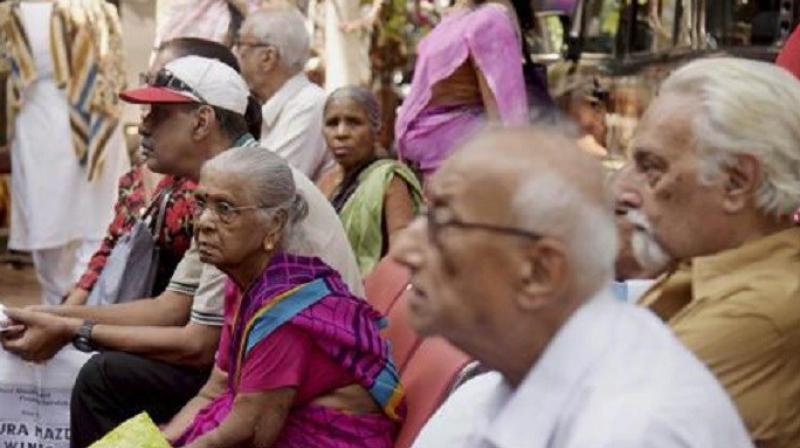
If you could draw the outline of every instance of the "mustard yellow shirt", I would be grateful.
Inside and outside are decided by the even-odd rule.
[[[759,447],[800,448],[800,228],[792,228],[713,256],[699,257],[682,264],[673,272],[662,277],[640,301],[670,325],[679,339],[697,355],[717,377],[733,399],[752,437]]]

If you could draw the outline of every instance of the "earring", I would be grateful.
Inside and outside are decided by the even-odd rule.
[[[274,245],[272,241],[266,241],[264,245],[264,249],[268,252],[270,252],[274,249]]]

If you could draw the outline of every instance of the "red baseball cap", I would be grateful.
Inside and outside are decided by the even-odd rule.
[[[119,97],[124,101],[135,104],[184,103],[196,103],[207,104],[229,110],[244,116],[248,104],[249,90],[245,82],[236,71],[218,60],[194,56],[186,56],[175,60],[167,64],[159,73],[153,85],[147,85],[122,92]]]
[[[135,104],[175,103],[199,103],[200,101],[182,93],[165,87],[145,86],[128,90],[124,92],[120,93],[120,98],[127,102]]]

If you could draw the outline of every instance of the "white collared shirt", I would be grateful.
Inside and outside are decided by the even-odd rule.
[[[673,447],[728,448],[752,447],[749,437],[730,399],[705,366],[680,344],[665,325],[648,311],[613,299],[605,289],[576,312],[554,338],[540,359],[518,388],[512,389],[498,373],[485,374],[468,382],[456,391],[430,420],[414,444],[415,448],[479,447],[486,448],[669,448]]]
[[[312,180],[316,179],[334,161],[326,148],[322,134],[323,112],[326,95],[323,89],[309,81],[302,71],[287,81],[262,107],[263,117],[261,145],[281,156]]]

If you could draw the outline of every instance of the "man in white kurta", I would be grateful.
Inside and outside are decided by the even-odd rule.
[[[602,168],[594,158],[580,150],[572,138],[550,129],[493,131],[477,138],[448,159],[428,186],[429,214],[413,223],[393,248],[395,259],[411,270],[412,293],[408,299],[411,324],[424,336],[440,335],[496,373],[478,377],[457,390],[424,429],[414,445],[419,448],[622,448],[659,447],[736,448],[753,446],[732,403],[710,372],[692,355],[652,313],[615,298],[610,289],[617,249],[616,226]]]
[[[710,373],[689,351],[680,344],[662,322],[646,310],[619,301],[608,291],[603,291],[588,301],[561,329],[537,363],[518,387],[512,388],[499,373],[493,372],[477,377],[458,388],[426,425],[414,444],[414,448],[479,447],[515,448],[530,447],[608,447],[612,448],[657,447],[735,448],[753,446],[730,399]]]
[[[22,23],[31,48],[37,77],[22,94],[22,106],[15,118],[11,152],[12,174],[11,178],[12,206],[9,248],[31,252],[42,289],[42,301],[47,304],[58,304],[83,271],[90,257],[98,247],[112,218],[118,178],[129,167],[122,134],[118,128],[106,144],[104,161],[98,176],[89,181],[86,166],[81,166],[73,148],[69,117],[69,106],[64,89],[59,88],[54,80],[50,38],[52,2],[21,2],[20,7]]]

